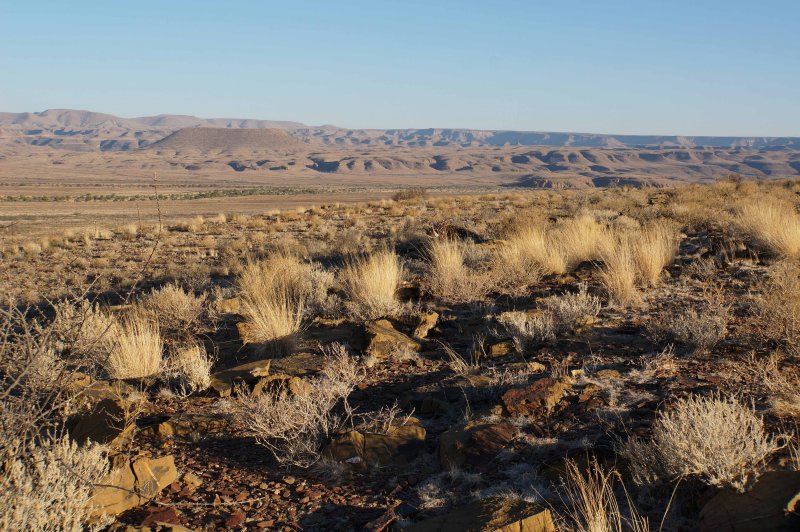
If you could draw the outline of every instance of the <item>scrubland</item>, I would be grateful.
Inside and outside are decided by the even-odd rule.
[[[321,205],[252,215],[225,212],[175,223],[142,222],[29,239],[7,239],[0,249],[0,394],[0,529],[80,530],[180,524],[191,529],[348,530],[495,530],[505,526],[528,530],[788,530],[798,524],[793,499],[800,489],[797,424],[800,413],[800,244],[799,183],[732,180],[673,188],[519,192],[476,196],[428,197],[418,188],[389,199],[354,205]],[[152,468],[152,485],[143,482],[143,461],[164,458],[170,467]]]

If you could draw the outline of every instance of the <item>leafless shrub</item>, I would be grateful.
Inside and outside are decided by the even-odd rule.
[[[169,362],[171,371],[177,376],[180,382],[180,386],[190,392],[196,392],[205,390],[210,386],[211,380],[210,373],[214,363],[214,358],[210,356],[202,346],[196,344],[187,347],[179,348],[171,358]]]
[[[327,360],[320,376],[312,378],[297,394],[275,393],[265,393],[255,396],[243,393],[223,406],[223,411],[232,414],[232,418],[244,432],[253,436],[257,443],[267,448],[280,464],[306,468],[312,465],[319,459],[321,447],[326,440],[342,428],[351,416],[345,400],[361,377],[361,371],[356,362],[340,344],[333,344],[326,351]],[[338,414],[333,410],[343,400],[345,404],[344,413]]]
[[[3,473],[0,477],[0,506],[3,510],[0,514],[0,530],[76,531],[83,531],[92,512],[91,493],[94,485],[101,481],[108,472],[109,464],[102,446],[91,444],[81,447],[67,437],[57,438],[46,437],[37,444],[24,445],[18,442],[9,448],[9,442],[3,443]],[[98,530],[114,520],[101,519],[88,528]]]
[[[545,299],[542,306],[546,312],[550,313],[553,317],[554,329],[556,334],[570,332],[592,321],[599,313],[601,306],[599,298],[588,293],[588,286],[584,283],[579,283],[579,289],[577,293],[568,293],[558,296],[552,296]]]
[[[80,299],[76,302],[68,301],[59,302],[54,306],[55,316],[51,324],[51,330],[54,348],[58,351],[74,357],[85,359],[89,365],[101,365],[105,362],[113,343],[113,339],[118,333],[118,322],[114,317],[100,309],[97,304],[93,304],[85,299]]]
[[[532,314],[520,311],[503,312],[498,318],[499,323],[503,325],[511,336],[518,351],[523,352],[529,347],[537,343],[550,341],[555,338],[556,334],[555,324],[551,313],[547,312]]]
[[[199,297],[185,291],[180,287],[174,284],[169,284],[153,291],[141,300],[141,308],[146,318],[157,324],[162,334],[167,338],[173,337],[183,340],[190,338],[200,329],[206,298],[205,294]]]
[[[732,318],[731,306],[721,292],[707,293],[704,300],[683,309],[676,314],[672,311],[661,313],[655,317],[647,324],[648,332],[654,340],[662,342],[677,342],[687,345],[696,353],[704,353],[712,349],[727,336],[727,327]]]
[[[709,397],[693,395],[678,401],[659,414],[653,424],[651,438],[648,442],[632,437],[619,451],[629,461],[634,480],[640,484],[686,477],[695,477],[707,484],[720,487],[729,486],[743,492],[748,482],[759,476],[767,459],[779,448],[775,438],[765,432],[763,421],[752,409],[731,398],[726,398],[716,395]]]
[[[767,340],[780,344],[793,354],[800,354],[800,273],[798,273],[797,265],[789,262],[782,262],[772,267],[767,280],[761,287],[760,293],[754,299],[755,317],[755,324],[758,335]]]

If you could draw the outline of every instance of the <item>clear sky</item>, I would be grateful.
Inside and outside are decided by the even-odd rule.
[[[403,128],[443,127],[648,134],[800,136],[800,0],[584,0],[519,1],[511,0],[283,0],[42,1],[0,0],[0,110],[20,112],[59,108],[87,109],[129,117],[162,113],[289,120],[346,127]]]

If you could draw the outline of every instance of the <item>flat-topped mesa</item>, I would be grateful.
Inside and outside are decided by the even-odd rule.
[[[275,128],[255,129],[236,129],[224,128],[193,127],[181,129],[170,134],[161,140],[151,145],[149,149],[165,149],[179,151],[191,150],[200,152],[213,150],[228,151],[250,151],[285,150],[297,148],[304,145],[302,141],[294,137],[283,130]]]

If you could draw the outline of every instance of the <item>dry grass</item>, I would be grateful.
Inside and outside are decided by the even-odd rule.
[[[616,470],[603,468],[593,457],[584,473],[574,460],[566,460],[566,477],[564,481],[562,500],[567,508],[564,517],[568,529],[577,532],[646,532],[650,530],[647,518],[641,516],[637,511],[622,484],[620,476]],[[617,484],[623,490],[627,504],[627,512],[622,509],[616,493]]]
[[[731,398],[726,398],[716,395],[709,397],[692,395],[676,402],[658,415],[652,426],[652,438],[647,442],[632,437],[621,449],[621,454],[629,460],[634,480],[641,484],[662,480],[673,480],[686,477],[694,477],[709,485],[720,487],[728,486],[744,491],[749,482],[759,476],[767,459],[780,448],[775,439],[765,432],[763,421],[752,409]]]
[[[606,290],[611,304],[620,307],[627,307],[636,305],[641,302],[642,297],[636,286],[638,271],[634,252],[630,238],[623,236],[617,236],[615,245],[603,252],[602,257],[603,265],[600,272],[600,280]]]
[[[114,335],[108,337],[111,347],[105,366],[107,372],[113,379],[137,379],[144,378],[158,374],[163,369],[163,360],[162,356],[164,345],[158,327],[144,320],[130,317],[113,329]]]
[[[269,260],[246,265],[238,280],[238,285],[241,292],[241,304],[240,311],[245,319],[246,325],[243,341],[248,344],[255,344],[259,353],[285,354],[293,349],[302,325],[306,300],[308,292],[307,274],[309,270],[293,256],[278,256]]]
[[[638,273],[639,281],[643,286],[652,286],[658,283],[664,269],[668,265],[674,260],[678,247],[678,234],[674,227],[662,221],[643,228],[636,236],[636,241],[634,249],[634,259]]]
[[[489,289],[487,276],[472,269],[467,264],[470,255],[474,253],[474,245],[463,241],[454,239],[443,238],[431,240],[427,247],[426,252],[429,264],[428,288],[434,296],[444,301],[462,303],[482,300],[486,295]]]
[[[561,221],[558,225],[554,236],[554,240],[560,248],[568,270],[572,270],[583,261],[594,261],[600,259],[604,250],[608,247],[612,237],[611,233],[589,213],[582,213],[573,218]]]
[[[756,247],[778,256],[793,258],[800,256],[800,217],[793,205],[769,198],[756,198],[744,202],[738,209],[737,226]]]
[[[557,240],[545,226],[528,224],[517,229],[501,242],[496,251],[496,259],[504,270],[504,275],[510,275],[519,283],[531,284],[537,282],[542,274],[562,274],[567,270],[567,266],[563,251]]]
[[[342,281],[349,300],[346,305],[350,315],[360,319],[374,319],[393,316],[400,311],[400,303],[397,298],[397,291],[404,276],[404,268],[400,259],[394,251],[382,250],[366,257],[362,257],[351,260],[343,272]]]

